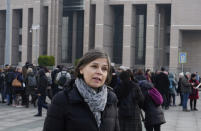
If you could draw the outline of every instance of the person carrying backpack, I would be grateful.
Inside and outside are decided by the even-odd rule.
[[[153,91],[159,92],[154,87],[152,83],[151,83],[146,80],[144,80],[140,82],[139,85],[141,88],[141,90],[145,98],[143,107],[142,108],[145,113],[144,126],[145,124],[146,131],[160,131],[161,129],[161,125],[165,123],[166,123],[164,115],[161,104],[157,105],[154,101],[152,97],[150,92],[152,91],[155,92]],[[155,93],[155,96],[158,96],[157,93]]]
[[[31,101],[34,105],[35,107],[35,102],[37,98],[36,91],[37,85],[37,81],[35,76],[33,72],[33,69],[32,68],[28,68],[27,72],[27,76],[25,81],[26,87],[25,94],[26,92],[26,102],[27,100],[26,105],[27,109],[29,106],[29,95],[31,95]]]
[[[64,88],[65,83],[67,83],[71,78],[70,73],[69,73],[64,69],[60,72],[59,72],[56,78],[56,79],[58,86],[59,91],[63,90]]]
[[[51,73],[52,81],[52,87],[51,85],[52,90],[52,94],[53,96],[51,97],[55,96],[55,95],[58,91],[58,85],[56,79],[57,76],[60,71],[59,72],[59,68],[55,68]]]
[[[7,101],[7,105],[13,104],[12,103],[12,99],[13,101],[12,94],[13,93],[12,86],[12,82],[16,76],[15,77],[14,68],[13,67],[9,67],[6,72],[5,75],[5,86],[6,84],[5,92]]]
[[[169,73],[168,77],[170,82],[169,91],[170,89],[170,96],[169,103],[170,107],[171,105],[176,106],[175,102],[176,100],[176,85],[177,85],[175,80],[174,75],[173,73]],[[173,101],[172,100],[172,105],[171,102],[171,97]]]

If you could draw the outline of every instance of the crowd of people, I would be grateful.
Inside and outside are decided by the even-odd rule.
[[[160,71],[153,72],[149,69],[145,70],[140,69],[134,70],[129,69],[122,66],[118,67],[111,66],[110,60],[107,54],[99,50],[92,50],[85,54],[79,61],[75,69],[70,69],[63,66],[59,66],[51,71],[44,67],[37,67],[27,62],[23,67],[16,67],[16,68],[7,65],[4,69],[0,69],[0,78],[1,102],[11,106],[22,106],[28,108],[31,103],[34,107],[38,107],[38,113],[33,116],[42,116],[42,108],[48,109],[47,115],[44,124],[44,131],[53,131],[57,130],[62,131],[75,131],[84,129],[94,131],[141,131],[143,122],[147,131],[160,131],[162,124],[166,123],[163,110],[167,110],[171,107],[177,106],[176,100],[176,96],[180,95],[180,102],[178,105],[183,107],[183,112],[196,111],[198,110],[196,106],[199,95],[198,90],[200,79],[199,75],[196,73],[180,73],[178,79],[176,74],[169,72],[164,68],[162,67]],[[51,103],[46,103],[46,96],[50,99]],[[190,99],[190,107],[188,110],[188,99]],[[150,94],[151,90],[155,97]]]
[[[63,66],[58,66],[52,71],[48,70],[46,67],[42,67],[32,66],[34,65],[27,62],[23,67],[17,67],[6,65],[4,69],[0,69],[0,79],[1,103],[5,103],[8,105],[18,107],[24,107],[29,108],[30,103],[31,105],[32,103],[34,107],[38,107],[38,113],[34,116],[42,116],[42,107],[47,108],[46,96],[51,100],[55,94],[63,89],[64,83],[71,79],[74,76],[69,73],[71,73],[69,69],[68,69]]]

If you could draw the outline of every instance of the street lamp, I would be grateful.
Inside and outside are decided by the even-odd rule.
[[[34,48],[35,52],[34,51],[35,55],[34,62],[37,66],[38,65],[38,61],[37,60],[39,56],[39,41],[38,30],[40,30],[40,25],[32,25],[32,28],[30,28],[34,31],[35,30],[36,31],[35,34],[36,38],[35,36],[35,42],[32,44],[34,44]]]

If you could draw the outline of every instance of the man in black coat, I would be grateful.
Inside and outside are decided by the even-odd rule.
[[[48,85],[48,81],[46,76],[45,73],[44,69],[40,69],[38,73],[37,86],[38,103],[38,113],[35,115],[33,116],[42,116],[42,107],[46,109],[47,109],[47,104],[45,103],[46,95],[46,90]]]
[[[162,71],[158,73],[155,78],[155,86],[161,94],[163,96],[163,100],[164,100],[162,107],[163,105],[163,109],[165,106],[165,109],[168,109],[169,107],[169,89],[170,83],[168,77],[168,73],[164,70],[166,69],[162,67],[161,70]]]

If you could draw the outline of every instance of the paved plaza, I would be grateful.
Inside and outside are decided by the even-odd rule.
[[[32,107],[28,108],[20,107],[16,107],[8,106],[5,104],[0,103],[0,131],[42,131],[42,127],[43,125],[46,112],[47,111],[43,110],[43,117],[33,117],[33,115],[37,113],[37,108]],[[162,125],[162,131],[201,131],[201,99],[200,101],[199,99],[197,108],[198,106],[199,111],[183,112],[181,107],[180,106],[172,107],[171,106],[169,110],[164,110],[167,123]],[[177,97],[177,105],[179,102],[179,97]],[[145,131],[145,129],[142,130]]]
[[[32,107],[28,108],[20,107],[16,107],[8,106],[5,104],[0,103],[0,131],[42,131],[42,129],[46,112],[47,111],[43,110],[43,116],[41,117],[34,117],[33,115],[37,113],[37,108]]]

